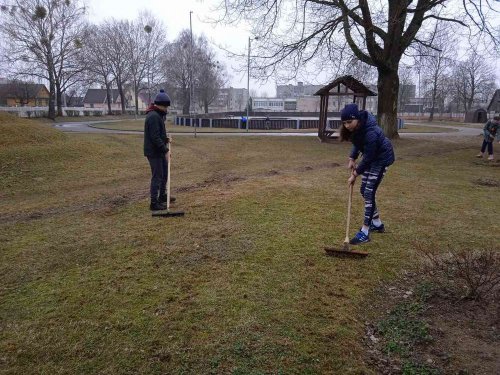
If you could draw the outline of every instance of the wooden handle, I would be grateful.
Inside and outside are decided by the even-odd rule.
[[[167,212],[169,210],[170,202],[170,171],[171,157],[170,152],[171,154],[171,148],[170,137],[168,143],[167,141],[167,145],[168,151],[166,156],[167,160],[167,188],[166,186],[167,194],[167,200],[166,204],[167,208]]]
[[[350,223],[351,211],[351,207],[353,192],[353,188],[354,184],[350,184],[349,187],[348,207],[347,216],[346,232],[346,236],[344,241],[345,243],[349,243],[349,231]]]

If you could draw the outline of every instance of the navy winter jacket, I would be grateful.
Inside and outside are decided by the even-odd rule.
[[[360,111],[361,116],[360,125],[352,134],[351,139],[353,146],[350,157],[355,160],[358,158],[360,152],[363,153],[363,158],[356,168],[357,175],[361,175],[372,166],[376,165],[381,166],[390,166],[395,160],[394,152],[390,140],[384,134],[382,130],[378,125],[374,116],[365,111]]]
[[[167,136],[163,114],[159,109],[153,109],[154,107],[148,108],[148,109],[145,121],[144,132],[144,156],[155,158],[164,156],[167,152]]]

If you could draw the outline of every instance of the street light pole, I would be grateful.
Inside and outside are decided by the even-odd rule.
[[[249,116],[250,96],[250,92],[249,88],[250,82],[250,61],[251,41],[251,37],[248,37],[248,55],[247,74],[247,92],[248,96],[247,99],[246,128],[247,133],[249,130]]]
[[[248,133],[249,129],[249,124],[250,122],[249,117],[250,97],[250,91],[249,87],[250,83],[250,62],[251,44],[251,40],[253,39],[258,40],[259,38],[258,36],[253,38],[249,37],[248,40],[248,54],[247,75],[247,89],[248,93],[247,104],[246,125],[246,130]]]
[[[193,43],[192,22],[192,15],[193,11],[190,11],[189,16],[190,14],[190,69],[190,85],[189,100],[189,104],[190,122],[194,121],[193,120],[191,116],[193,112],[192,109],[192,104],[194,95],[193,86],[193,63],[194,65],[193,56]],[[196,124],[194,124],[194,136],[196,139]]]

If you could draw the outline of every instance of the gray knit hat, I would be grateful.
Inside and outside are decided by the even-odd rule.
[[[154,103],[155,104],[163,106],[170,106],[171,104],[170,98],[169,97],[162,88],[158,94],[157,94],[155,98]]]

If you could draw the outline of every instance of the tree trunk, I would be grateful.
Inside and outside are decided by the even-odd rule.
[[[112,115],[111,103],[112,99],[112,95],[111,86],[109,82],[105,78],[105,83],[107,94],[107,101],[108,111],[108,115]]]
[[[117,84],[120,97],[121,103],[122,114],[125,114],[125,97],[122,84],[121,79],[117,78]]]
[[[183,98],[184,96],[183,105],[183,114],[190,114],[190,101],[189,92],[186,90],[184,90],[184,93]]]
[[[62,94],[60,85],[57,81],[56,83],[56,91],[57,109],[57,116],[61,117],[63,116],[62,105]]]
[[[379,124],[388,138],[400,138],[397,129],[397,107],[399,84],[399,79],[397,71],[378,69],[378,103],[377,116]]]
[[[47,56],[48,58],[48,63],[49,85],[49,93],[48,118],[54,120],[55,120],[56,116],[55,107],[55,96],[56,92],[55,81],[53,70],[53,64],[51,56]]]
[[[434,78],[431,103],[430,114],[428,121],[431,122],[433,121],[434,114],[434,110],[436,98],[437,90],[437,77],[434,77]]]
[[[135,108],[135,112],[137,116],[139,114],[139,110],[138,105],[139,105],[138,98],[138,84],[134,84],[134,90]]]

